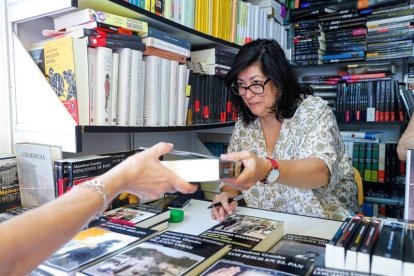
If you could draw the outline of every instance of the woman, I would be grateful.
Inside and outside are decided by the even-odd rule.
[[[257,40],[242,46],[226,78],[226,83],[236,95],[235,103],[239,114],[228,148],[229,153],[221,157],[225,159],[242,160],[245,168],[239,177],[226,180],[221,193],[215,197],[214,202],[221,202],[223,206],[212,209],[212,217],[221,221],[236,208],[237,202],[228,203],[227,199],[242,193],[247,206],[283,212],[327,218],[342,219],[357,209],[357,187],[354,181],[352,168],[344,149],[343,142],[334,115],[324,100],[318,97],[300,95],[300,87],[296,80],[295,74],[288,62],[281,47],[274,40]]]
[[[92,180],[80,184],[67,193],[55,200],[35,209],[31,210],[0,224],[0,275],[25,275],[37,266],[76,234],[97,214],[105,210],[114,197],[125,190],[147,200],[156,199],[166,192],[174,192],[191,193],[197,191],[197,186],[187,183],[161,164],[159,157],[171,151],[173,144],[159,143],[149,149],[131,156],[104,174]]]

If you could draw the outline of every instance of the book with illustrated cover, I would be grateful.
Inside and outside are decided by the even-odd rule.
[[[64,272],[74,272],[86,267],[95,261],[109,254],[126,247],[131,244],[148,238],[156,232],[156,231],[148,229],[118,224],[111,222],[104,222],[96,226],[89,228],[80,232],[71,240],[58,250],[43,263],[44,266],[54,268]]]
[[[228,217],[222,222],[212,227],[199,235],[199,236],[227,243],[232,245],[251,249],[264,252],[270,249],[275,243],[281,239],[284,233],[283,222],[275,220],[238,214],[235,214]]]
[[[281,254],[276,254],[261,252],[239,248],[234,248],[200,275],[204,276],[223,275],[310,275],[313,269],[314,264],[310,261],[303,260]]]
[[[20,192],[18,178],[18,173],[16,159],[16,155],[0,155],[0,212],[13,208],[21,206],[20,197]]]
[[[84,273],[88,275],[184,275],[198,275],[210,265],[221,257],[230,250],[229,246],[223,243],[213,241],[189,234],[167,231],[153,237],[144,242],[130,248],[96,264],[82,271]]]
[[[291,234],[287,234],[274,246],[267,252],[271,253],[284,255],[294,257],[299,259],[308,260],[312,262],[318,266],[325,266],[325,250],[326,244],[329,240],[327,239],[309,236]]]
[[[53,200],[55,197],[54,165],[54,160],[61,159],[62,155],[61,147],[41,144],[29,143],[16,143],[15,145],[16,159],[18,171],[18,177],[20,188],[21,203],[23,207],[36,207]]]

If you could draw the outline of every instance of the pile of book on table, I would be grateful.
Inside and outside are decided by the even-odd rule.
[[[334,236],[326,245],[325,260],[326,267],[382,275],[414,275],[414,223],[388,218],[381,219],[368,217],[359,214],[354,216],[347,218]]]

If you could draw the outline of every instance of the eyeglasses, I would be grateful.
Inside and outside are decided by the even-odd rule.
[[[264,93],[265,85],[270,82],[271,79],[269,78],[262,84],[252,84],[248,86],[236,85],[231,86],[231,91],[235,94],[241,96],[247,95],[246,94],[248,89],[249,90],[255,95]]]

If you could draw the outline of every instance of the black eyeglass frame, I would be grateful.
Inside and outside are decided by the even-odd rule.
[[[243,96],[247,94],[247,90],[250,90],[253,94],[258,95],[262,94],[264,93],[265,85],[270,82],[271,79],[269,78],[265,80],[263,84],[260,83],[252,84],[248,86],[236,85],[232,85],[230,88],[231,91],[235,94],[239,96]],[[251,89],[249,88],[253,86],[261,86],[262,90],[262,92],[258,93],[251,90]],[[245,93],[244,94],[240,94],[239,92],[239,88],[244,88]]]

